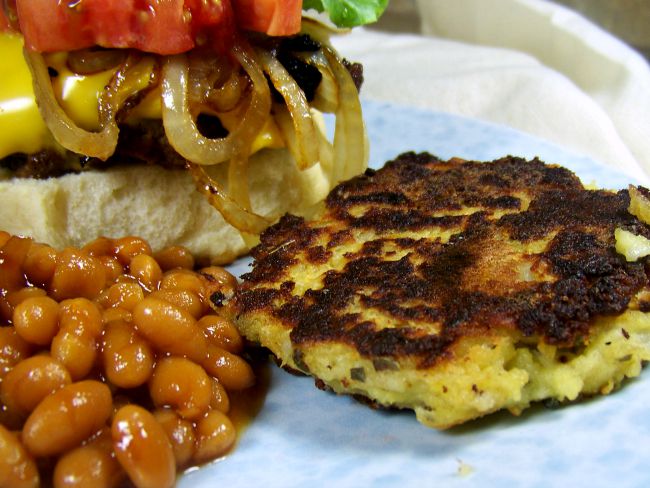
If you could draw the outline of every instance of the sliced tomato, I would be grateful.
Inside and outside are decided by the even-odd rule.
[[[302,0],[233,0],[233,6],[238,24],[241,28],[265,33],[272,36],[286,36],[295,34],[300,31],[302,14]]]
[[[29,47],[39,52],[66,51],[97,45],[105,47],[132,48],[160,54],[173,54],[187,51],[195,46],[197,33],[201,34],[208,39],[219,38],[224,33],[234,32],[234,21],[229,0],[212,1],[188,0],[79,0],[75,2],[56,0],[16,0],[20,28]]]
[[[19,19],[20,29],[25,39],[26,46],[39,51],[71,50],[73,46],[86,47],[92,44],[92,40],[83,30],[82,19],[77,15],[73,14],[74,10],[69,8],[64,9],[58,8],[57,0],[33,0],[23,1],[17,0],[16,5]]]
[[[264,32],[270,35],[288,35],[297,33],[300,28],[302,0],[65,0],[15,0],[20,27],[28,47],[36,51],[45,52],[74,50],[97,45],[105,47],[130,48],[161,54],[173,54],[187,51],[199,43],[209,42],[218,49],[226,48],[234,37],[237,23],[241,28]]]
[[[189,8],[193,18],[195,20],[193,30],[194,39],[198,42],[209,42],[215,49],[222,51],[228,50],[235,38],[237,29],[236,22],[232,6],[232,0],[186,0],[185,5]]]

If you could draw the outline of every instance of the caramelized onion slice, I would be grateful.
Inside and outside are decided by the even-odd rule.
[[[331,70],[325,68],[317,65],[322,76],[321,83],[316,91],[314,99],[311,103],[312,107],[326,113],[334,113],[337,109],[339,97],[339,90],[336,81],[333,76]]]
[[[350,74],[331,47],[323,43],[322,50],[338,86],[339,102],[337,106],[334,139],[334,160],[333,183],[337,183],[362,173],[366,169],[369,156],[368,143],[358,91]]]
[[[241,155],[235,155],[229,160],[228,175],[228,192],[234,202],[247,211],[251,211],[251,206],[249,193],[248,176],[248,157]]]
[[[209,176],[204,167],[196,164],[188,163],[187,167],[195,181],[198,190],[206,196],[211,205],[219,211],[226,221],[240,231],[252,234],[259,234],[271,224],[268,220],[245,209],[234,201],[216,181]]]
[[[280,62],[267,51],[258,49],[257,54],[265,70],[268,74],[274,86],[282,96],[290,113],[296,135],[295,143],[289,146],[300,170],[306,169],[317,163],[319,159],[318,143],[315,126],[311,114],[309,104],[305,95],[298,84]]]
[[[100,132],[93,132],[82,129],[67,115],[56,99],[52,86],[47,66],[42,55],[25,48],[24,55],[32,76],[35,94],[41,115],[56,140],[65,148],[76,153],[105,160],[112,155],[117,144],[119,130],[115,121],[115,115],[114,111],[101,115],[102,123],[102,128]]]
[[[151,56],[129,55],[114,74],[110,82],[103,91],[99,99],[99,107],[100,125],[115,123],[115,120],[122,120],[128,116],[128,112],[136,106],[139,102],[158,82],[158,64],[155,58]]]
[[[269,116],[271,104],[270,91],[264,75],[252,55],[239,46],[234,46],[232,53],[247,73],[252,83],[251,95],[245,112],[238,126],[224,138],[212,139],[204,137],[197,128],[190,107],[188,96],[188,86],[191,82],[189,75],[189,65],[185,55],[168,56],[163,66],[162,83],[162,116],[166,134],[170,143],[179,154],[193,163],[203,165],[219,164],[230,159],[236,154],[244,154],[248,152],[253,139],[261,130]]]

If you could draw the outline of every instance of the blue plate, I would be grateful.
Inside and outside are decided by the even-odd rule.
[[[223,459],[185,474],[179,480],[179,487],[247,486],[282,487],[322,486],[333,487],[389,486],[482,487],[650,487],[650,418],[648,411],[650,384],[646,374],[625,384],[622,389],[610,395],[552,410],[536,406],[519,417],[499,413],[450,431],[435,431],[419,424],[411,412],[389,412],[373,410],[351,399],[317,390],[311,378],[293,376],[272,365],[269,389],[260,413],[244,432],[233,452]],[[593,182],[604,188],[625,188],[631,179],[585,157],[571,153],[546,142],[507,128],[446,114],[419,110],[384,103],[363,102],[371,145],[371,165],[377,167],[405,150],[428,151],[443,158],[456,157],[487,161],[509,154],[531,158],[537,156],[545,162],[561,164],[576,172],[587,183]],[[248,269],[248,260],[242,260],[231,269],[239,275]]]

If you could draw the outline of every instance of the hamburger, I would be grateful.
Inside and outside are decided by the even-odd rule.
[[[347,28],[376,20],[388,2],[348,2],[344,5],[318,1],[184,0],[80,0],[76,2],[7,0],[0,15],[0,71],[4,80],[0,95],[0,228],[60,247],[81,245],[99,235],[140,235],[157,248],[178,244],[187,246],[198,258],[222,264],[248,251],[261,231],[286,212],[300,213],[322,198],[338,182],[362,172],[367,164],[367,147],[358,93],[363,74],[360,66],[341,59],[327,41],[334,27],[303,16],[304,8],[327,15],[334,25]],[[328,139],[323,122],[323,113],[333,114],[334,136]]]

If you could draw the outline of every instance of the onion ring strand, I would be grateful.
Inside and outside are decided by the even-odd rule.
[[[195,181],[198,190],[206,196],[212,206],[216,208],[227,222],[232,225],[240,231],[252,234],[258,234],[271,224],[267,219],[248,211],[237,204],[217,182],[210,177],[203,166],[190,163],[187,163],[187,167]]]
[[[346,180],[363,172],[367,166],[368,160],[368,143],[358,92],[350,74],[333,50],[328,45],[323,45],[322,49],[339,87],[339,101],[336,113],[336,117],[334,141],[334,165],[333,184]]]
[[[32,75],[34,90],[40,113],[54,137],[62,146],[71,151],[85,156],[94,157],[105,160],[112,155],[117,144],[119,130],[115,121],[115,112],[112,110],[100,115],[102,122],[102,126],[99,132],[88,131],[78,126],[65,112],[56,99],[52,86],[46,63],[42,55],[26,48],[23,54]]]
[[[264,69],[268,74],[274,86],[282,96],[291,116],[295,133],[295,143],[290,148],[300,170],[306,169],[317,163],[319,158],[318,146],[312,142],[316,140],[316,129],[313,122],[308,101],[303,91],[277,58],[273,57],[268,51],[258,50],[257,53]]]

